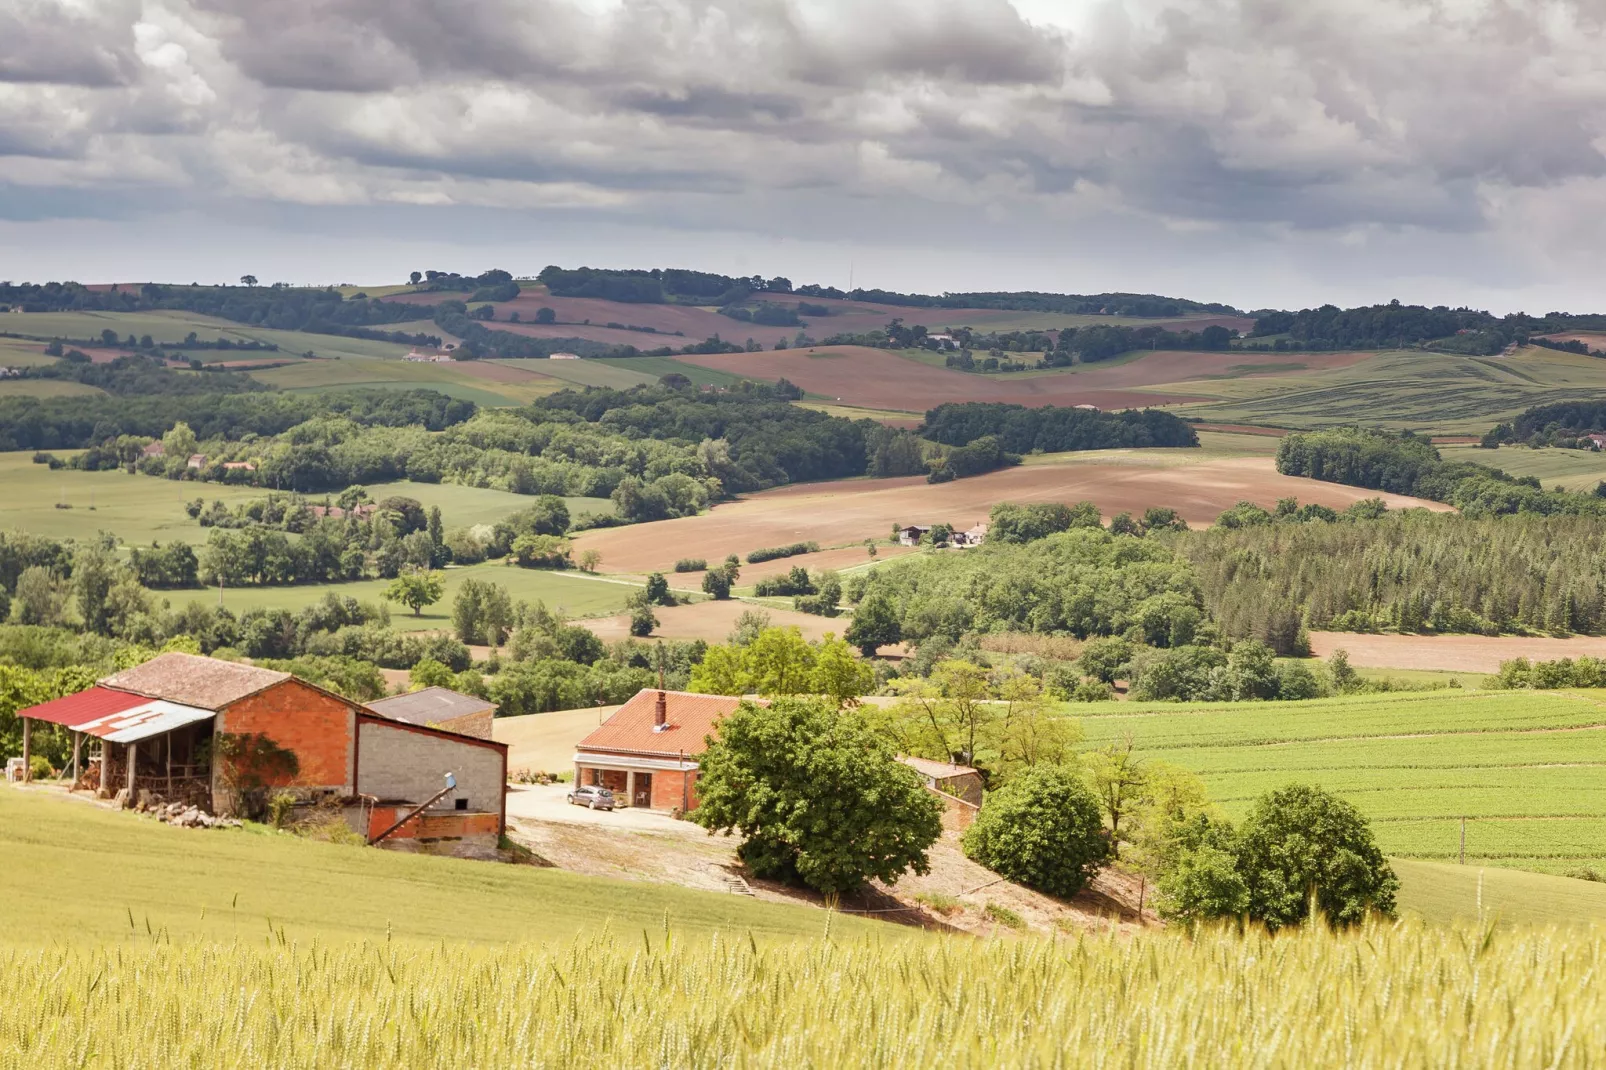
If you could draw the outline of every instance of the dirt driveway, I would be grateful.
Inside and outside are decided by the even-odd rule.
[[[706,839],[707,831],[690,822],[674,819],[664,812],[626,806],[612,811],[594,810],[569,803],[565,797],[572,786],[565,784],[543,785],[521,785],[509,784],[507,799],[507,813],[509,820],[528,820],[572,824],[616,830],[639,831]]]

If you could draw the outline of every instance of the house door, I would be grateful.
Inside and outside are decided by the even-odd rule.
[[[630,804],[637,807],[650,808],[652,795],[652,774],[638,772],[635,777],[635,792]]]

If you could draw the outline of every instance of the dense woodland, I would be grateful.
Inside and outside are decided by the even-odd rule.
[[[997,436],[1004,449],[1018,453],[1051,452],[1089,449],[1199,446],[1199,439],[1192,426],[1178,417],[1162,410],[1131,410],[1107,413],[1094,409],[1049,406],[1030,408],[1012,404],[971,402],[945,404],[927,412],[920,435],[948,446],[965,446],[983,436]]]
[[[1426,347],[1442,351],[1474,355],[1495,355],[1512,343],[1526,344],[1531,336],[1565,330],[1606,329],[1606,316],[1551,313],[1539,318],[1520,313],[1499,317],[1474,309],[1403,305],[1397,300],[1384,305],[1343,309],[1333,305],[1295,311],[1274,311],[1260,314],[1248,340],[1279,335],[1267,348],[1321,350]]]
[[[1557,490],[1545,491],[1535,477],[1513,477],[1499,468],[1467,462],[1444,462],[1429,440],[1407,432],[1395,434],[1355,427],[1286,435],[1280,444],[1276,461],[1278,472],[1446,502],[1472,517],[1513,514],[1606,516],[1606,497]]]
[[[1499,424],[1483,437],[1482,445],[1491,449],[1507,443],[1520,443],[1537,448],[1552,447],[1594,449],[1595,445],[1583,436],[1606,430],[1606,402],[1598,400],[1581,400],[1534,406],[1522,412],[1512,422]]]

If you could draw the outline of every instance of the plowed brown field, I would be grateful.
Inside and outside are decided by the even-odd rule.
[[[699,557],[712,561],[758,548],[812,540],[827,548],[886,538],[894,524],[948,522],[963,529],[985,519],[995,503],[1094,500],[1107,516],[1160,504],[1178,509],[1191,525],[1204,525],[1242,499],[1269,506],[1282,496],[1342,508],[1377,492],[1277,474],[1271,457],[1212,457],[1193,450],[1147,450],[1068,455],[1066,460],[1025,465],[977,477],[932,486],[919,477],[878,480],[855,479],[784,487],[718,506],[699,516],[586,532],[577,539],[577,551],[595,547],[601,553],[604,571],[637,573],[669,569],[678,558]],[[1448,512],[1448,505],[1384,494],[1391,507],[1417,506]]]
[[[1454,635],[1388,635],[1328,632],[1311,632],[1312,654],[1325,658],[1337,649],[1345,649],[1352,665],[1363,667],[1457,671],[1491,674],[1497,672],[1502,661],[1523,657],[1533,660],[1551,660],[1581,656],[1606,657],[1606,638],[1578,636],[1563,639],[1542,637]]]

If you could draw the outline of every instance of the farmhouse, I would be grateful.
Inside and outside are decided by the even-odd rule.
[[[738,708],[741,698],[647,689],[640,691],[577,745],[574,757],[575,784],[608,787],[625,805],[664,810],[689,811],[698,805],[695,788],[699,767],[698,758],[707,748],[707,739],[715,733],[718,720]]]
[[[984,542],[989,528],[988,522],[983,521],[964,531],[955,531],[950,540],[951,545],[959,548],[976,546]]]
[[[438,728],[483,739],[491,739],[496,703],[439,686],[431,686],[418,691],[367,702],[368,709],[385,717],[404,722]]]
[[[897,760],[919,773],[931,790],[963,801],[977,807],[982,804],[984,786],[980,773],[971,767],[910,756],[899,756]]]
[[[549,355],[549,359],[554,360],[579,360],[580,358],[578,354],[566,352],[554,352]]]
[[[897,528],[897,540],[901,546],[918,546],[922,537],[931,530],[929,525],[904,525]]]
[[[1606,434],[1593,433],[1585,436],[1586,440],[1591,444],[1593,449],[1597,451],[1606,449]]]
[[[373,842],[380,840],[447,841],[473,848],[494,847],[505,826],[506,744],[389,717],[283,672],[183,653],[169,653],[110,676],[83,691],[17,712],[24,725],[24,752],[32,719],[55,723],[72,731],[74,779],[85,737],[100,742],[98,766],[88,786],[131,805],[146,794],[215,810],[235,807],[251,755],[271,750],[294,754],[295,773],[284,772],[281,763],[260,778],[266,788],[288,790],[304,802],[324,802],[339,807],[352,827]]]
[[[160,441],[153,441],[145,446],[141,451],[141,456],[145,458],[160,457],[165,456],[165,445]]]
[[[207,459],[205,455],[197,454],[190,455],[187,461],[187,468],[192,469],[201,469],[206,463]]]

